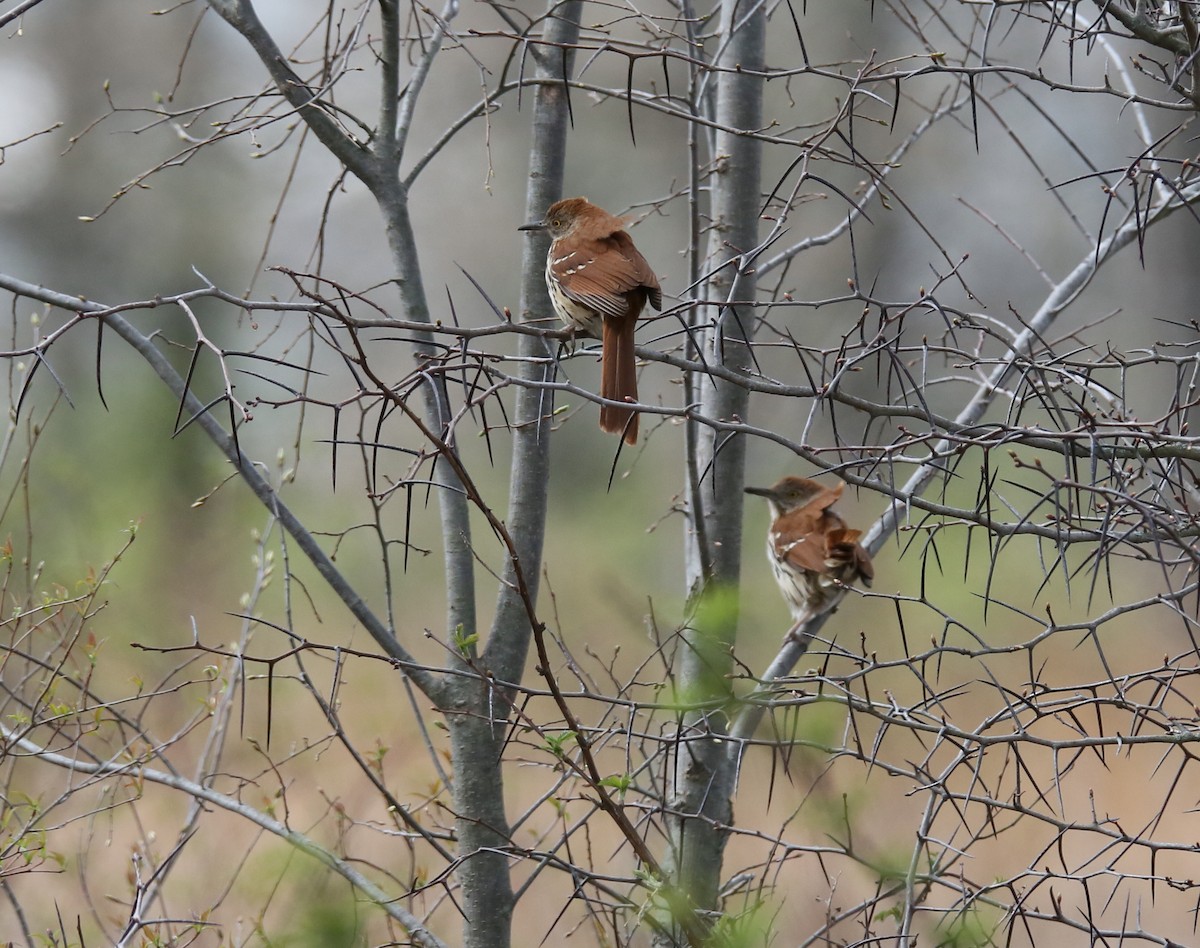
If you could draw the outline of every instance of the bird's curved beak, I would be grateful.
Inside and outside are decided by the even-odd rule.
[[[744,493],[761,496],[772,496],[772,491],[770,488],[756,487],[744,487]]]
[[[538,222],[522,225],[517,228],[518,231],[538,231],[547,229],[547,225],[543,220],[542,222]]]

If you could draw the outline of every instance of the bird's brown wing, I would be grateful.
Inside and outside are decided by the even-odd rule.
[[[772,528],[771,536],[775,557],[795,568],[817,573],[825,573],[826,549],[822,527],[827,515],[812,512],[807,505],[780,516]]]
[[[850,583],[860,580],[869,587],[874,576],[873,564],[868,553],[858,541],[862,534],[860,530],[844,528],[836,528],[825,533],[825,560],[828,571],[844,582]]]
[[[839,480],[834,487],[827,487],[810,499],[806,501],[802,509],[810,511],[815,515],[827,510],[841,498],[845,488],[845,482]],[[839,515],[829,514],[837,519],[838,523],[845,526]]]
[[[646,260],[636,248],[627,233],[621,231],[604,238],[579,241],[571,253],[553,261],[551,267],[561,279],[570,281],[565,291],[571,299],[604,315],[617,318],[625,317],[630,310],[629,293],[642,289],[655,309],[661,309],[662,296],[658,281]]]

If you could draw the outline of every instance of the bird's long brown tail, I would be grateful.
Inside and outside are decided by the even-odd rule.
[[[615,401],[637,401],[635,337],[636,314],[619,319],[606,316],[602,321],[602,364],[601,397]],[[630,408],[602,405],[600,411],[600,428],[606,432],[622,434],[626,443],[632,445],[637,442],[639,422],[637,413]]]

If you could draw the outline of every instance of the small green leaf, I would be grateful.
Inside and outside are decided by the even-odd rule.
[[[555,757],[561,758],[565,754],[564,746],[568,741],[573,740],[576,736],[576,732],[572,730],[568,730],[558,735],[547,736],[545,746]]]
[[[631,776],[627,774],[620,774],[606,777],[600,781],[600,785],[617,790],[620,794],[624,794],[633,783]]]

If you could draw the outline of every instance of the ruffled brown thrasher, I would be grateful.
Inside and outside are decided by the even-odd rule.
[[[832,507],[842,495],[845,485],[841,480],[832,488],[807,478],[788,476],[769,488],[747,487],[746,493],[762,496],[768,499],[772,520],[767,536],[767,555],[778,585],[791,610],[794,621],[818,615],[831,606],[839,589],[859,582],[869,587],[875,573],[870,555],[858,541],[863,531],[851,529]]]
[[[580,197],[559,200],[548,209],[542,221],[522,226],[518,230],[546,230],[552,239],[547,258],[545,275],[550,297],[557,315],[570,329],[581,330],[602,340],[602,373],[600,393],[605,400],[621,403],[637,402],[635,324],[647,301],[656,309],[662,309],[662,293],[657,277],[624,228],[626,222]],[[603,403],[600,412],[600,427],[606,432],[622,434],[626,443],[635,445],[638,433],[638,414],[631,408]]]

